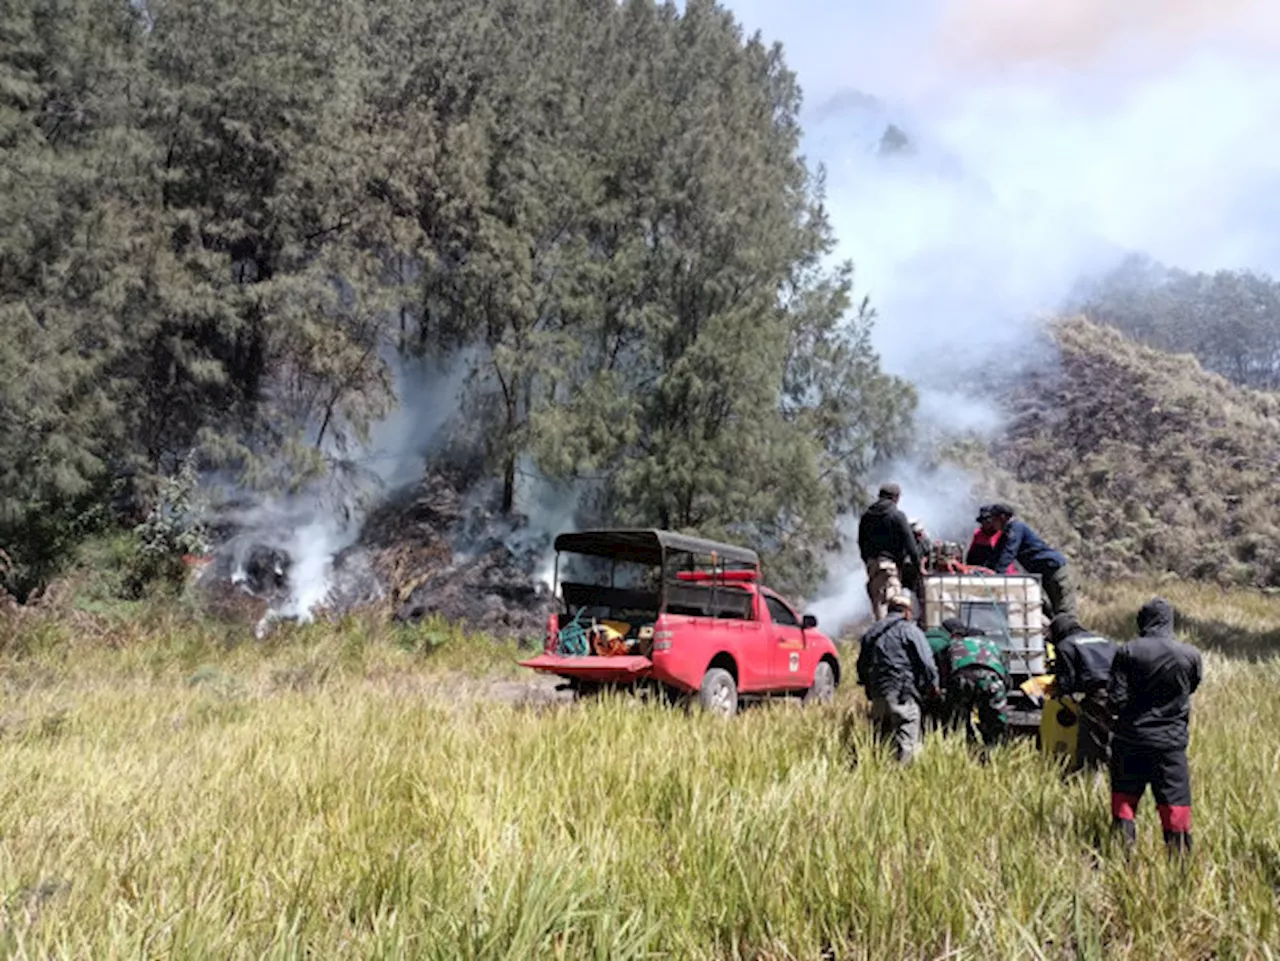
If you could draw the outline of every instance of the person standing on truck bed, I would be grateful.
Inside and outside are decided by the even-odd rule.
[[[932,650],[923,632],[911,619],[912,602],[910,597],[898,592],[887,599],[888,615],[874,624],[861,638],[856,670],[858,683],[864,687],[871,702],[871,715],[878,737],[894,746],[897,761],[907,765],[913,760],[922,743],[921,701],[927,698],[933,700],[939,696],[939,677]]]
[[[1008,693],[1009,671],[1003,652],[995,642],[986,637],[980,629],[965,625],[959,618],[944,619],[942,626],[950,637],[950,643],[941,651],[937,661],[946,703],[947,726],[955,731],[963,724],[969,743],[977,742],[979,732],[985,749],[994,746],[1006,740],[1009,723]],[[977,731],[973,722],[975,709],[978,715]]]
[[[1203,677],[1200,654],[1192,646],[1175,640],[1173,605],[1161,598],[1153,598],[1136,615],[1140,637],[1120,647],[1113,660],[1109,685],[1109,705],[1114,718],[1110,767],[1113,827],[1130,845],[1136,841],[1135,811],[1148,784],[1152,788],[1167,845],[1171,851],[1191,849],[1191,782],[1186,750],[1189,738],[1190,700]]]
[[[880,488],[877,501],[868,507],[860,519],[858,537],[860,552],[866,567],[868,579],[867,589],[875,619],[880,622],[888,613],[887,599],[890,595],[900,593],[904,583],[913,588],[918,586],[921,569],[921,557],[918,543],[906,516],[898,507],[901,492],[898,484],[886,483]]]
[[[1108,697],[1108,686],[1117,646],[1114,641],[1086,630],[1072,614],[1060,614],[1049,623],[1048,638],[1055,648],[1055,678],[1052,691],[1054,695],[1074,698],[1080,705],[1076,768],[1098,769],[1108,762],[1111,719]]]
[[[995,522],[991,505],[983,505],[979,509],[976,521],[980,526],[975,530],[964,559],[965,565],[993,570],[998,545],[1003,532]]]
[[[992,569],[1000,574],[1016,561],[1028,573],[1040,575],[1051,610],[1050,617],[1065,613],[1076,614],[1076,588],[1067,559],[1063,554],[1052,548],[1026,523],[1016,518],[1012,507],[1000,503],[991,505],[991,518],[984,527],[993,526],[1001,532],[1001,537],[995,549]]]

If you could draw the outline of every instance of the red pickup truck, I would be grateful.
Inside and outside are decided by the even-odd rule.
[[[737,710],[740,696],[802,695],[807,702],[830,700],[842,675],[836,645],[818,630],[813,615],[799,616],[785,600],[761,584],[758,554],[748,549],[659,530],[600,530],[562,534],[555,540],[557,593],[563,600],[563,612],[550,615],[543,654],[520,662],[522,666],[568,679],[575,686],[655,684],[679,695],[696,694],[704,709],[732,716]]]

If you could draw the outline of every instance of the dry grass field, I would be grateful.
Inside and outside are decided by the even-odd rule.
[[[435,627],[404,634],[360,619],[288,631],[264,643],[230,643],[226,631],[159,611],[112,625],[103,619],[30,617],[7,625],[0,657],[0,944],[6,956],[86,958],[633,958],[1261,958],[1280,953],[1280,660],[1280,598],[1167,584],[1191,639],[1206,646],[1207,681],[1195,704],[1193,746],[1196,852],[1185,866],[1167,862],[1149,798],[1141,814],[1141,846],[1130,863],[1109,847],[1106,786],[1091,778],[1065,778],[1027,742],[1014,745],[983,766],[960,742],[933,734],[918,765],[899,771],[871,742],[860,691],[847,684],[830,708],[767,704],[727,722],[625,697],[567,704],[511,666],[516,650]],[[1121,633],[1150,586],[1110,589],[1104,604],[1086,595],[1085,619]]]

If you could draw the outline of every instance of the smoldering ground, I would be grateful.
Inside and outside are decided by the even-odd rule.
[[[474,476],[474,440],[465,433],[466,393],[479,360],[473,351],[439,363],[388,356],[398,403],[387,416],[372,424],[365,440],[326,441],[324,451],[331,470],[298,491],[285,495],[262,495],[210,478],[222,498],[208,519],[227,534],[203,577],[216,584],[229,582],[266,605],[255,631],[262,637],[276,621],[309,621],[322,611],[340,611],[375,602],[388,602],[398,617],[412,620],[435,612],[485,628],[519,626],[523,612],[541,623],[552,555],[550,542],[558,528],[571,525],[576,505],[575,493],[547,482],[527,462],[520,465],[514,511],[507,517],[494,510],[498,484]]]

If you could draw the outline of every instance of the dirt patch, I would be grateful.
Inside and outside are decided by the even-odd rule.
[[[457,671],[426,671],[408,669],[387,671],[366,678],[369,685],[388,692],[397,697],[436,701],[460,707],[481,703],[502,704],[520,707],[543,707],[569,703],[575,699],[570,691],[557,689],[563,682],[559,678],[530,672],[513,677],[477,676]]]
[[[540,676],[529,680],[490,681],[481,691],[480,699],[521,707],[543,707],[571,703],[575,697],[569,690],[557,690],[559,678]]]

